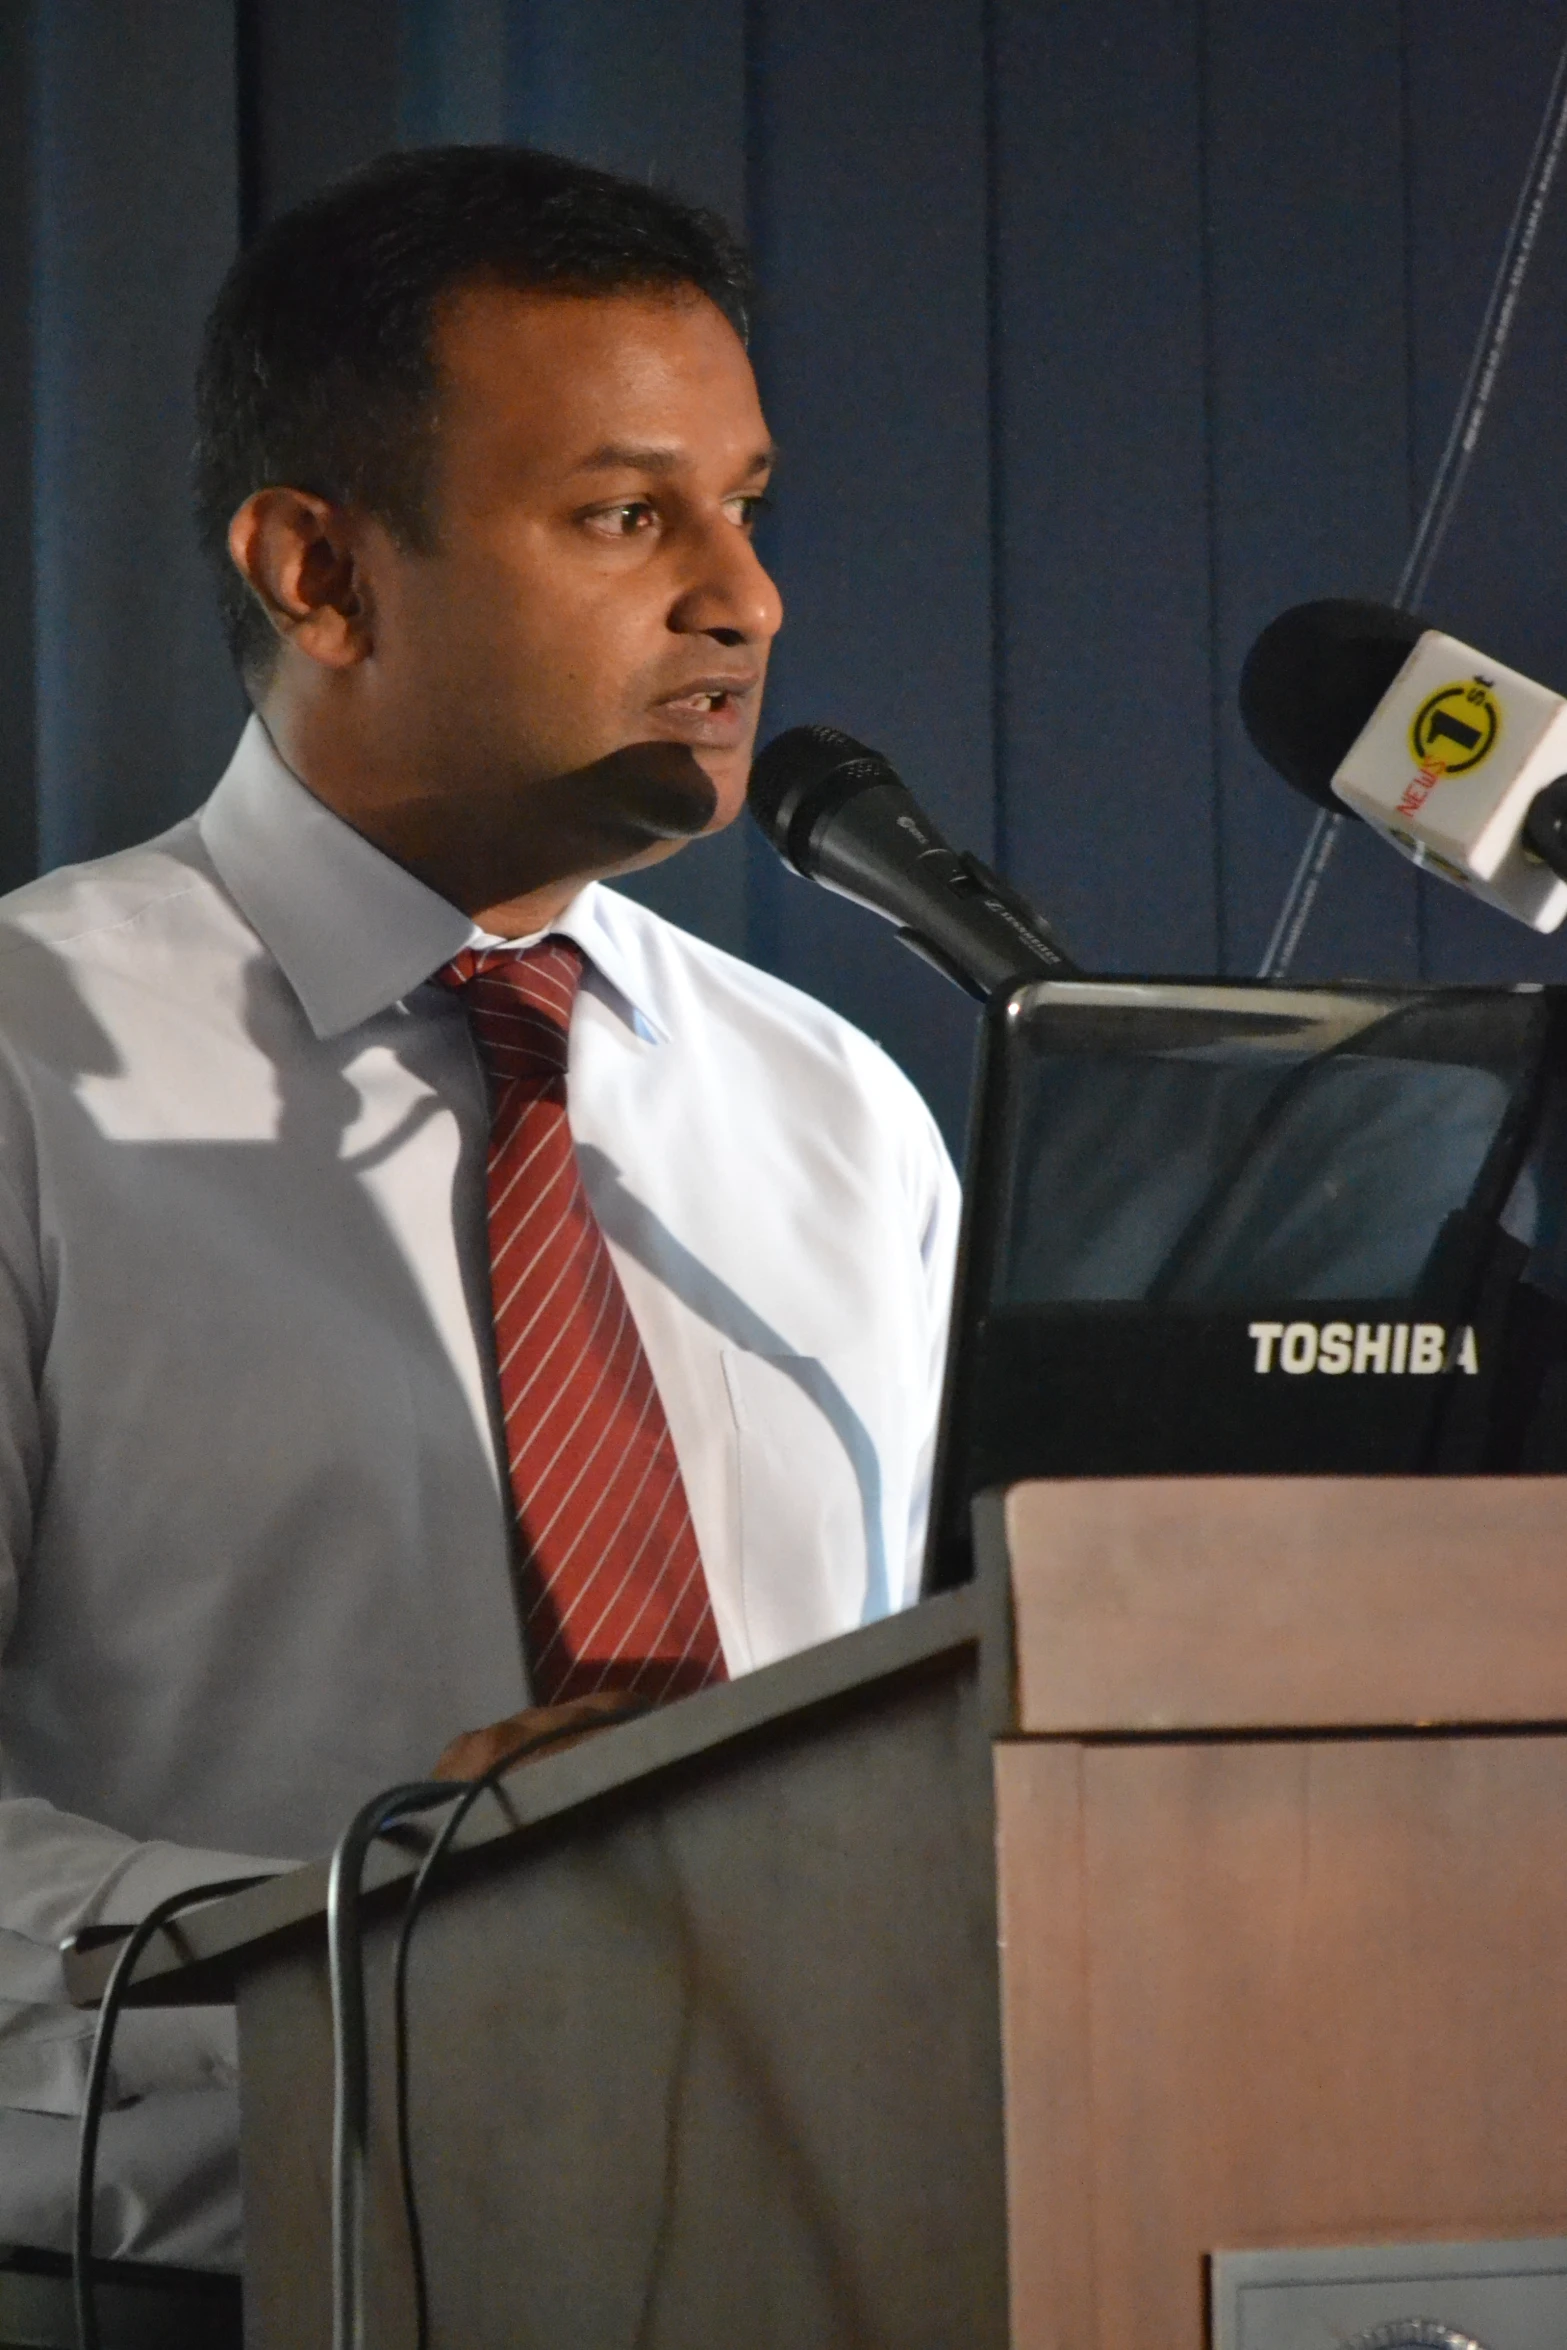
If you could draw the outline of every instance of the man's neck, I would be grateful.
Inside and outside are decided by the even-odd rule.
[[[549,785],[519,814],[519,795],[510,783],[462,792],[430,785],[405,769],[389,772],[368,753],[344,747],[331,727],[269,699],[257,711],[279,756],[305,788],[376,847],[491,934],[509,939],[530,937],[549,929],[587,882],[657,858],[679,843],[656,844],[648,856],[614,859],[591,854],[598,845],[572,820],[550,822]]]

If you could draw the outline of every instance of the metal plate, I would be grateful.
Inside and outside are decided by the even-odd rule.
[[[1400,2320],[1424,2320],[1470,2337],[1480,2350],[1560,2350],[1567,2337],[1567,2237],[1215,2253],[1211,2266],[1213,2350],[1344,2350],[1358,2338]]]

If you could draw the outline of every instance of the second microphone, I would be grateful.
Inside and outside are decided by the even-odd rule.
[[[1020,981],[1082,976],[1029,902],[974,857],[945,843],[886,758],[833,727],[814,725],[790,729],[767,746],[752,770],[747,804],[765,835],[790,869],[894,922],[905,944],[982,1001]]]

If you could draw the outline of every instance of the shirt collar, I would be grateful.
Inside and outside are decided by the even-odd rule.
[[[283,762],[258,715],[251,716],[222,778],[199,815],[201,837],[222,881],[293,987],[318,1039],[337,1037],[405,998],[477,937],[471,919],[396,863],[314,796]],[[666,1033],[649,1000],[644,975],[618,938],[597,884],[587,884],[550,928],[579,945],[599,976],[656,1039]]]

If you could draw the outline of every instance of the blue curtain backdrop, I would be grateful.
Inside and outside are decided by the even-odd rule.
[[[955,838],[991,856],[1054,916],[1080,959],[1111,971],[1254,969],[1310,818],[1248,753],[1233,716],[1236,671],[1251,636],[1282,605],[1313,594],[1390,592],[1446,427],[1567,16],[1558,0],[1114,0],[290,0],[0,0],[0,489],[3,493],[0,880],[119,846],[179,817],[211,787],[242,716],[185,522],[190,370],[201,314],[230,255],[259,222],[346,168],[395,144],[515,136],[681,186],[747,227],[765,280],[755,352],[785,466],[767,544],[789,608],[767,727],[826,717],[887,750]],[[1426,607],[1516,666],[1567,686],[1567,187],[1543,238],[1496,413]],[[890,1046],[957,1134],[966,1090],[971,1011],[872,920],[807,889],[743,831],[677,859],[645,888],[674,917],[828,998]],[[1304,976],[1567,977],[1567,943],[1543,942],[1408,872],[1365,834],[1346,836],[1298,967]]]

